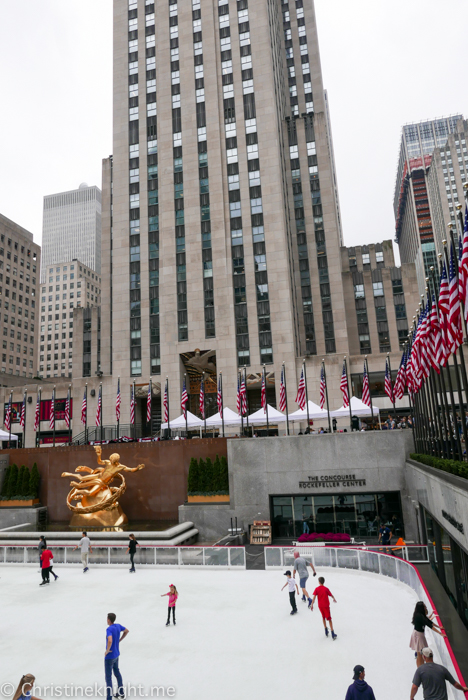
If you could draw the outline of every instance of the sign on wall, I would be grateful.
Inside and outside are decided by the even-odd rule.
[[[342,487],[345,488],[366,486],[366,479],[357,479],[354,474],[336,475],[326,475],[309,476],[307,481],[299,481],[299,488],[304,489],[322,489]]]

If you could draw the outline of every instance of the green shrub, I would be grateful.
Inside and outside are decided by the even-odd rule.
[[[39,472],[37,467],[37,463],[34,463],[31,472],[30,477],[29,494],[33,499],[38,498],[39,494],[40,477]]]
[[[213,490],[218,491],[222,490],[221,479],[221,463],[218,455],[216,455],[213,465]]]
[[[8,482],[7,499],[13,499],[17,495],[18,485],[18,477],[19,473],[17,465],[13,464],[11,467],[11,471]]]
[[[216,486],[214,482],[214,474],[213,463],[209,456],[206,460],[205,469],[205,489],[207,493],[212,493],[216,491]]]
[[[2,499],[6,499],[8,496],[8,486],[10,475],[11,475],[12,467],[10,464],[5,471],[1,494]]]
[[[25,467],[24,468],[23,474],[21,478],[21,486],[18,494],[25,498],[28,498],[30,493],[30,472],[29,468]]]
[[[26,469],[25,465],[23,465],[19,468],[19,472],[17,482],[16,496],[22,496],[22,483]]]
[[[190,463],[189,469],[187,491],[190,496],[194,492],[198,491],[199,477],[199,467],[198,462],[196,458],[192,457]]]
[[[198,491],[204,493],[207,491],[206,484],[207,486],[206,475],[206,465],[204,460],[200,457],[199,463],[198,486]]]
[[[220,461],[221,467],[220,490],[229,493],[229,476],[227,460],[226,456],[222,456]]]
[[[425,465],[468,479],[468,465],[467,463],[449,459],[444,459],[429,455],[411,453],[410,458]]]

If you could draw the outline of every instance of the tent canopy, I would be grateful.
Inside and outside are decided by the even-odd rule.
[[[309,418],[314,420],[323,419],[328,419],[328,414],[326,410],[322,410],[318,405],[309,400],[308,402],[309,410]],[[305,407],[304,410],[300,409],[289,415],[288,417],[290,421],[307,421],[307,407]]]
[[[174,430],[186,430],[186,421],[183,414],[174,420],[170,420],[170,427],[168,423],[161,423],[161,430],[167,429],[169,427]],[[189,411],[187,411],[187,424],[188,428],[199,428],[203,426],[203,421],[201,420]]]
[[[286,421],[286,416],[282,413],[278,411],[274,408],[268,404],[267,408],[268,412],[268,420],[269,424],[274,425]],[[267,421],[267,415],[263,408],[262,408],[249,416],[249,425],[266,425]]]
[[[233,411],[228,407],[224,407],[223,410],[224,426],[241,426],[241,418]],[[222,427],[222,420],[220,412],[219,412],[214,415],[208,418],[206,422],[207,427]],[[244,421],[245,424],[245,418]]]
[[[351,414],[359,417],[370,416],[372,415],[372,411],[375,416],[379,416],[379,408],[373,404],[372,409],[356,397],[352,395],[351,400]],[[350,413],[349,407],[342,406],[338,409],[330,413],[331,416],[337,418],[344,418],[349,417]]]
[[[11,433],[11,438],[9,432],[2,430],[0,430],[0,441],[7,441],[10,439],[14,441],[14,440],[18,440],[18,436],[13,433]]]

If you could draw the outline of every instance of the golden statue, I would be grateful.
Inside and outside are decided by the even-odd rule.
[[[146,467],[142,463],[135,468],[130,468],[120,463],[120,455],[112,454],[109,459],[101,460],[102,450],[100,446],[95,446],[98,464],[103,466],[95,469],[85,466],[77,466],[75,473],[63,472],[61,477],[71,477],[79,480],[70,482],[71,489],[67,497],[67,506],[73,513],[70,525],[77,527],[86,526],[117,527],[129,521],[119,505],[118,500],[126,490],[126,482],[121,472],[136,472]],[[111,486],[112,481],[118,476],[121,481],[120,486]],[[81,476],[78,472],[86,472],[86,476]],[[76,506],[71,501],[77,501]]]

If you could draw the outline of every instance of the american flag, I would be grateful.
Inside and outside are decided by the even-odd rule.
[[[265,373],[264,371],[262,375],[261,396],[261,405],[264,410],[265,414],[267,410],[266,384],[265,377]]]
[[[36,404],[35,415],[34,430],[37,431],[39,427],[40,419],[40,394],[38,394]]]
[[[369,379],[367,371],[366,363],[364,363],[363,379],[362,396],[362,402],[370,407],[371,405]]]
[[[451,247],[450,263],[449,270],[449,293],[450,297],[449,302],[448,333],[448,337],[450,344],[450,350],[453,354],[463,342],[463,334],[461,316],[461,310],[458,283],[458,277],[455,266],[455,259],[453,247]]]
[[[11,398],[11,393],[9,399],[9,400],[5,417],[4,425],[5,425],[6,430],[10,431],[11,421],[11,411],[12,407]]]
[[[52,431],[53,430],[55,426],[55,391],[54,389],[52,396],[51,405],[50,403],[49,426]]]
[[[134,425],[135,421],[135,397],[134,386],[132,385],[131,397],[130,408],[130,424]]]
[[[70,428],[70,390],[68,390],[65,407],[65,422],[67,426],[67,428]]]
[[[184,418],[188,417],[187,416],[187,410],[188,396],[186,388],[186,382],[184,377],[183,387],[181,397],[181,406]]]
[[[237,384],[237,408],[238,414],[240,417],[241,413],[242,401],[240,387],[240,378],[238,373]]]
[[[417,388],[415,381],[413,367],[413,348],[415,340],[416,334],[416,330],[413,329],[412,340],[410,349],[408,351],[408,357],[406,365],[406,379],[408,390],[411,395],[415,395]]]
[[[241,395],[242,407],[242,415],[245,416],[247,415],[247,394],[246,389],[245,378],[243,377],[242,379],[240,391]]]
[[[164,413],[164,422],[168,423],[169,421],[169,411],[168,390],[168,379],[166,378],[164,397],[163,403]]]
[[[345,408],[349,406],[349,400],[348,385],[346,367],[345,362],[343,362],[343,367],[340,384],[340,388],[343,395],[343,405]]]
[[[117,393],[116,396],[116,419],[118,423],[120,421],[121,405],[121,401],[120,380],[120,376],[118,379]]]
[[[397,375],[394,386],[394,394],[396,398],[401,399],[403,398],[406,386],[406,371],[407,355],[408,351],[406,347],[403,352],[401,360],[399,369]]]
[[[220,415],[222,415],[223,410],[223,406],[222,385],[222,377],[221,373],[220,373],[218,381],[217,394],[217,404]]]
[[[25,429],[26,407],[26,394],[24,394],[24,396],[21,408],[20,421],[20,425],[23,430]]]
[[[464,304],[465,318],[466,320],[468,317],[467,303],[468,299],[468,206],[465,210],[464,231],[462,249],[462,253],[460,262],[459,277],[459,289],[460,301]]]
[[[285,368],[283,364],[282,367],[280,389],[279,410],[283,412],[286,411],[286,398],[285,375]]]
[[[430,341],[432,345],[431,362],[433,367],[437,373],[440,373],[440,366],[444,365],[445,361],[439,321],[435,299],[435,295],[433,295],[432,304],[430,323],[431,330]]]
[[[448,340],[448,320],[450,304],[450,295],[446,267],[444,262],[440,281],[439,298],[438,302],[439,314],[439,320],[444,357],[448,357],[450,354],[450,344]]]
[[[150,423],[152,418],[152,383],[150,379],[148,386],[147,401],[147,406],[146,417],[147,423]]]
[[[99,427],[101,423],[102,400],[102,396],[101,391],[102,391],[102,387],[100,386],[99,390],[97,407],[95,423],[96,427]]]
[[[320,407],[323,411],[326,399],[326,390],[325,371],[323,363],[322,362],[320,381]]]
[[[81,414],[81,423],[86,426],[87,418],[87,391],[85,387],[82,403]]]
[[[394,397],[392,381],[390,371],[388,357],[386,360],[385,381],[384,388],[385,388],[385,392],[392,402],[393,404],[394,400]]]
[[[301,410],[304,410],[306,406],[306,398],[305,385],[304,372],[304,368],[302,367],[298,388],[296,399],[296,404],[298,404]]]
[[[202,419],[205,419],[205,381],[203,375],[202,377],[200,387],[199,404],[199,408]]]

